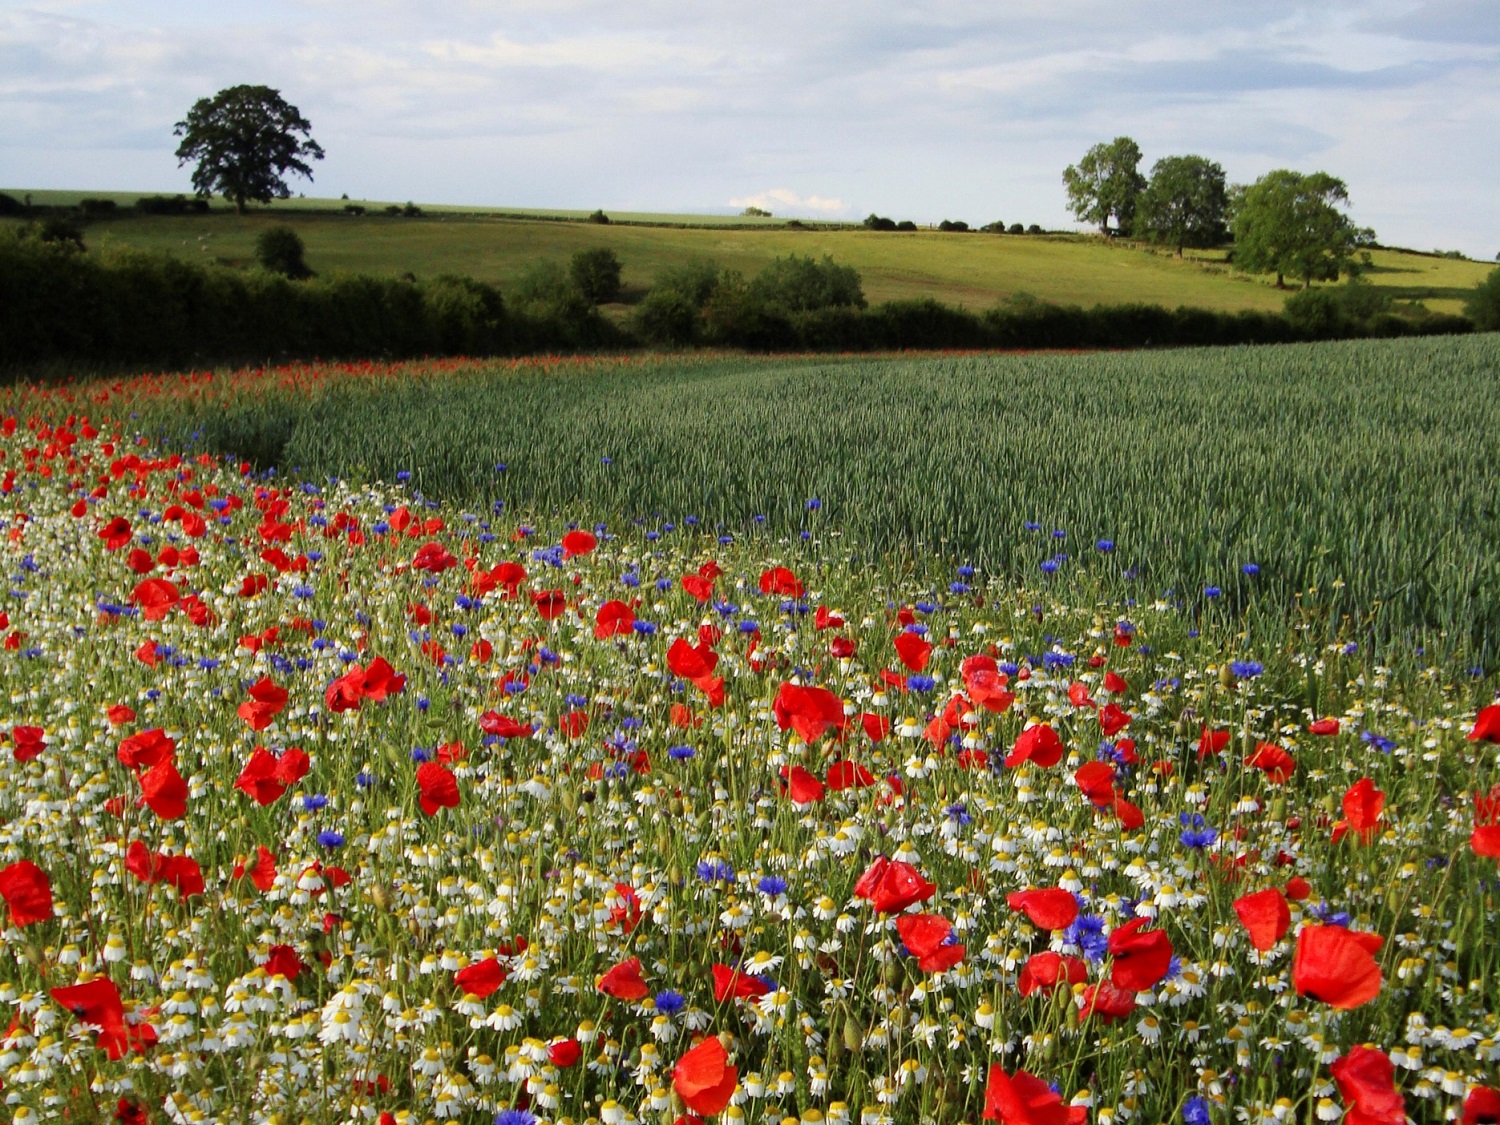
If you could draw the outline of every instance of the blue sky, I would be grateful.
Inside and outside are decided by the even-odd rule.
[[[946,218],[1069,227],[1060,172],[1095,142],[1128,133],[1152,160],[1191,151],[1218,160],[1237,183],[1278,167],[1329,171],[1349,184],[1353,217],[1389,244],[1459,250],[1490,260],[1500,249],[1500,4],[1493,0],[1114,0],[932,0],[919,4],[806,0],[516,0],[333,0],[152,3],[145,0],[0,0],[0,183],[13,187],[187,191],[190,169],[176,167],[172,128],[196,99],[238,82],[275,86],[304,113],[327,153],[306,193],[422,202],[661,211],[733,211],[753,202],[781,215],[859,218],[872,211],[925,223]]]

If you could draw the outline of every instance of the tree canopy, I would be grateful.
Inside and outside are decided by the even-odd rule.
[[[1133,231],[1136,236],[1164,245],[1174,246],[1180,257],[1185,247],[1203,248],[1221,245],[1228,237],[1227,223],[1229,199],[1224,168],[1200,155],[1167,156],[1154,164],[1149,182],[1139,199]]]
[[[224,89],[211,98],[199,99],[173,132],[183,139],[176,153],[180,165],[197,161],[191,180],[198,195],[223,194],[242,214],[248,201],[268,203],[273,199],[286,199],[291,193],[283,178],[290,172],[312,179],[312,171],[305,159],[323,159],[324,151],[310,136],[310,123],[275,90],[265,86],[240,85]]]
[[[1116,232],[1129,232],[1133,225],[1138,199],[1147,183],[1138,170],[1142,155],[1139,146],[1129,136],[1120,136],[1110,142],[1093,145],[1077,165],[1070,165],[1063,174],[1070,209],[1078,220],[1097,224],[1103,234],[1110,234],[1110,218],[1116,219]]]
[[[1253,272],[1275,272],[1278,287],[1283,287],[1286,275],[1301,279],[1304,289],[1315,280],[1335,280],[1344,272],[1353,272],[1358,250],[1373,241],[1373,231],[1356,227],[1340,207],[1348,205],[1348,192],[1342,180],[1322,172],[1308,174],[1282,169],[1272,171],[1238,193],[1234,208],[1235,266]]]

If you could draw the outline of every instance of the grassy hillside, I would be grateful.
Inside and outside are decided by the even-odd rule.
[[[1172,588],[1195,605],[1208,585],[1261,606],[1280,624],[1293,605],[1338,615],[1352,606],[1371,610],[1370,623],[1448,627],[1455,638],[1500,633],[1500,336],[1079,356],[980,356],[890,360],[713,358],[414,364],[393,368],[296,368],[196,381],[181,398],[152,393],[126,403],[143,427],[176,443],[199,441],[321,480],[333,475],[391,479],[406,470],[422,493],[486,510],[503,500],[506,524],[531,514],[678,522],[691,515],[733,534],[837,526],[874,553],[930,550],[1029,581],[1061,551],[1063,572],[1104,561],[1096,541],[1111,541],[1110,572],[1138,571],[1141,598]],[[1252,582],[1240,569],[1252,561],[1262,569]]]
[[[87,238],[94,248],[114,243],[163,250],[193,259],[250,262],[257,233],[274,222],[293,224],[306,242],[310,266],[321,272],[356,271],[390,275],[460,273],[507,286],[538,258],[565,259],[580,248],[604,246],[614,249],[624,264],[625,302],[639,298],[660,270],[702,256],[750,274],[777,256],[791,254],[828,255],[859,270],[870,301],[926,296],[978,310],[1020,291],[1063,304],[1143,302],[1168,306],[1188,305],[1227,311],[1279,309],[1285,297],[1265,279],[1232,273],[1220,253],[1193,254],[1185,260],[1084,235],[1005,236],[935,232],[877,233],[831,224],[807,223],[805,229],[788,229],[782,221],[706,216],[611,216],[619,220],[651,220],[662,225],[599,225],[557,220],[582,218],[580,212],[486,212],[475,208],[425,207],[421,218],[397,218],[378,213],[356,217],[315,209],[341,206],[341,201],[291,200],[241,217],[224,208],[192,217],[124,217],[91,223]],[[1370,280],[1401,300],[1423,300],[1434,312],[1460,312],[1466,293],[1494,267],[1488,264],[1384,250],[1375,252]],[[79,193],[33,193],[36,203],[71,203]],[[136,197],[117,192],[117,201],[126,206]]]

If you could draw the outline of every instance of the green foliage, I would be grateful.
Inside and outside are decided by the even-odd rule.
[[[196,161],[192,182],[198,195],[224,194],[242,214],[248,201],[268,203],[273,199],[287,199],[291,193],[283,178],[291,172],[313,179],[307,159],[323,159],[323,149],[310,137],[310,123],[275,90],[264,86],[239,85],[222,90],[212,98],[199,99],[173,131],[183,139],[176,153],[180,165]]]
[[[769,211],[752,205],[746,207],[741,213],[742,217],[763,218],[771,218],[773,214]]]
[[[1478,285],[1466,302],[1465,311],[1479,330],[1489,332],[1500,331],[1500,268],[1490,273],[1486,279]]]
[[[185,215],[191,213],[203,213],[208,211],[208,200],[200,198],[189,199],[181,194],[174,196],[143,196],[136,199],[134,209],[142,214],[151,215]]]
[[[596,305],[614,301],[620,294],[622,266],[619,258],[612,249],[600,247],[576,251],[570,260],[569,275],[575,286],[592,302]]]
[[[693,259],[679,266],[668,269],[657,275],[651,288],[635,311],[632,326],[641,339],[651,344],[680,345],[696,342],[701,334],[702,311],[720,284],[721,272],[717,264],[707,259]]]
[[[789,255],[775,260],[760,271],[750,283],[747,290],[750,297],[769,306],[788,311],[803,312],[833,307],[865,308],[866,304],[859,274],[853,267],[839,265],[826,255],[820,262],[809,256]]]
[[[873,212],[863,220],[862,225],[866,230],[881,231],[894,231],[898,228],[895,221],[887,217],[881,217]]]
[[[1251,272],[1276,273],[1279,288],[1288,275],[1302,280],[1304,288],[1316,280],[1333,280],[1356,267],[1356,253],[1373,240],[1373,232],[1356,227],[1340,208],[1348,204],[1348,193],[1343,181],[1321,172],[1306,175],[1282,168],[1267,174],[1240,192],[1233,208],[1234,262],[1237,268]]]
[[[967,232],[969,228],[968,224],[964,221],[960,220],[956,221],[944,219],[939,223],[938,230],[942,232]]]
[[[422,492],[481,509],[503,499],[511,511],[582,513],[609,520],[649,513],[688,514],[736,534],[764,513],[771,532],[799,528],[805,497],[816,496],[851,540],[891,550],[923,544],[996,573],[1033,581],[1056,545],[1021,529],[1028,519],[1067,531],[1070,554],[1102,537],[1115,541],[1114,568],[1138,572],[1132,587],[1143,601],[1171,588],[1190,598],[1208,584],[1224,586],[1226,603],[1313,607],[1337,628],[1346,613],[1370,612],[1350,624],[1382,631],[1421,625],[1500,640],[1500,522],[1490,517],[1500,483],[1500,336],[1171,352],[853,360],[720,359],[599,361],[568,378],[501,365],[465,370],[460,378],[383,379],[341,397],[336,410],[307,405],[287,441],[284,460],[317,481],[359,465],[388,480],[399,469],[423,465]],[[248,397],[181,405],[170,432],[186,435],[215,414],[252,416],[263,408]],[[1009,311],[1060,320],[1085,314],[1023,301]],[[953,309],[908,307],[885,314],[917,321],[954,315]],[[1254,580],[1240,574],[1241,563],[1262,568]],[[614,463],[601,471],[598,451],[608,450]]]
[[[1022,234],[1026,233],[1026,228],[1024,224],[1018,222],[1012,224],[1009,228],[1008,233],[1013,234]]]
[[[1140,197],[1132,234],[1153,242],[1174,247],[1180,257],[1185,247],[1204,248],[1222,245],[1228,238],[1227,224],[1229,199],[1224,170],[1220,165],[1200,156],[1188,155],[1162,158],[1154,164],[1149,182]]]
[[[896,223],[896,230],[902,232],[915,232],[918,228],[914,221],[908,220],[902,220]]]
[[[600,208],[588,215],[585,221],[600,225],[607,225],[612,221]]]
[[[263,230],[257,238],[256,249],[258,263],[268,271],[296,280],[302,280],[314,275],[305,262],[305,249],[302,238],[289,226],[277,225]]]
[[[22,203],[9,194],[0,193],[0,216],[16,216],[24,214],[26,209]]]
[[[82,217],[89,220],[112,217],[118,212],[118,205],[115,199],[86,197],[78,201],[77,208]]]
[[[1132,230],[1138,198],[1147,184],[1138,169],[1142,156],[1139,146],[1129,136],[1120,136],[1111,141],[1094,145],[1077,164],[1069,166],[1063,174],[1070,209],[1080,221],[1098,224],[1101,233],[1128,233]],[[1114,228],[1109,225],[1112,218],[1117,222]]]

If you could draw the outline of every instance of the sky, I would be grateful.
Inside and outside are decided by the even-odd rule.
[[[1223,165],[1231,182],[1249,182],[1273,168],[1331,172],[1349,186],[1351,217],[1388,245],[1460,251],[1488,261],[1500,250],[1500,0],[923,0],[922,4],[869,0],[511,0],[184,0],[0,0],[0,185],[13,188],[189,192],[191,168],[177,166],[173,127],[196,101],[234,84],[271,85],[304,114],[327,157],[291,186],[309,195],[417,202],[639,211],[731,213],[753,204],[781,216],[1018,222],[1083,229],[1068,212],[1061,174],[1095,143],[1128,134],[1144,150],[1143,172],[1160,157],[1196,152]]]

